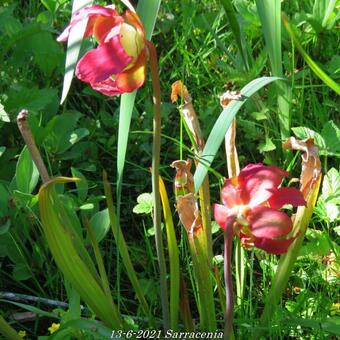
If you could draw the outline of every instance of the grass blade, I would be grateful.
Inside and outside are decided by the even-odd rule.
[[[313,60],[307,53],[303,48],[299,42],[297,37],[294,32],[286,17],[283,17],[283,22],[286,29],[294,43],[297,48],[304,59],[311,69],[316,75],[319,78],[329,87],[333,90],[339,95],[340,95],[340,85],[338,84],[323,71]]]
[[[250,66],[248,60],[245,46],[245,42],[242,38],[240,27],[238,22],[237,19],[233,5],[231,1],[232,0],[221,0],[222,5],[225,11],[227,16],[230,23],[231,30],[234,36],[237,45],[241,55],[246,70],[249,70]]]
[[[274,81],[282,79],[278,77],[262,77],[254,80],[247,84],[241,91],[242,97],[238,100],[234,100],[225,107],[216,121],[211,131],[204,149],[199,163],[194,175],[195,188],[195,192],[197,192],[202,184],[210,166],[218,150],[224,139],[226,133],[233,119],[239,110],[247,100],[252,95],[266,85]]]
[[[66,55],[65,68],[65,73],[63,83],[62,95],[60,103],[62,104],[66,98],[69,91],[71,85],[76,64],[77,63],[81,46],[87,23],[87,20],[84,19],[83,21],[74,27],[71,31],[68,39]],[[91,5],[93,2],[93,0],[73,0],[72,13],[73,14],[78,11],[83,7]]]
[[[281,29],[281,0],[257,0],[256,4],[261,23],[265,41],[265,45],[270,61],[272,73],[273,76],[281,77],[283,73],[282,66],[282,52]],[[291,90],[287,83],[281,81],[276,84],[277,99],[278,105],[278,115],[282,141],[289,137],[291,120],[290,113]]]
[[[159,187],[162,204],[163,208],[163,212],[167,235],[168,250],[169,254],[170,264],[170,326],[172,330],[177,330],[178,326],[179,300],[180,273],[179,262],[179,254],[174,226],[169,202],[168,197],[164,183],[161,177],[159,177]]]
[[[151,326],[153,322],[153,318],[148,304],[144,296],[143,291],[139,282],[131,260],[129,254],[128,247],[125,241],[124,236],[120,228],[118,228],[116,216],[114,206],[112,199],[112,193],[109,181],[108,181],[106,172],[104,170],[103,175],[103,182],[107,205],[109,213],[110,222],[112,230],[117,246],[119,253],[122,258],[123,263],[125,267],[127,274],[133,287],[137,297],[145,314],[149,317]]]
[[[17,340],[22,340],[22,339],[16,331],[6,322],[4,318],[0,315],[0,333],[4,335],[6,339]]]

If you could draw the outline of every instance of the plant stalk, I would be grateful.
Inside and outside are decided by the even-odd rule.
[[[231,258],[233,242],[233,230],[232,225],[227,225],[224,235],[225,238],[224,243],[224,274],[226,294],[225,324],[224,335],[226,340],[234,340],[233,325],[233,316],[234,312],[233,305],[234,301],[233,300],[233,288],[232,279],[231,262]]]
[[[29,125],[28,124],[27,119],[29,114],[28,110],[24,109],[17,115],[17,125],[31,155],[32,159],[37,167],[39,173],[41,177],[43,183],[49,182],[49,176],[45,165],[43,161],[39,151],[37,147]]]
[[[154,210],[153,218],[155,233],[157,255],[159,267],[160,279],[160,288],[162,308],[163,324],[165,333],[169,329],[170,325],[169,316],[169,311],[168,292],[166,278],[167,271],[162,240],[161,219],[161,210],[159,188],[159,174],[161,127],[161,94],[159,76],[158,62],[156,48],[152,42],[148,41],[147,44],[150,57],[150,64],[153,92],[154,109],[153,132],[153,146],[152,150],[153,154],[152,163],[152,186]]]

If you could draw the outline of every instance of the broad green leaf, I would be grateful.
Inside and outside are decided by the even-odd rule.
[[[28,111],[36,113],[44,109],[49,105],[54,102],[57,97],[57,91],[54,89],[49,89],[47,88],[43,89],[20,87],[16,87],[8,92],[8,99],[5,104],[7,112],[16,114],[18,112],[22,109],[27,109]]]
[[[218,150],[224,139],[226,133],[233,119],[239,110],[248,99],[252,95],[263,87],[272,82],[278,80],[282,80],[282,78],[276,77],[262,77],[254,80],[247,84],[241,91],[242,97],[238,100],[234,100],[227,105],[223,110],[216,121],[211,131],[202,154],[200,157],[200,161],[194,175],[195,188],[195,192],[197,192],[202,184],[210,166]]]
[[[16,184],[18,190],[24,193],[31,193],[34,189],[39,179],[39,173],[31,157],[30,153],[25,146],[19,157],[16,169]]]
[[[150,193],[142,193],[142,194],[138,196],[137,201],[138,204],[133,208],[133,212],[137,214],[149,214],[152,212],[153,206],[153,201],[152,194]]]
[[[106,209],[96,213],[91,219],[90,224],[94,231],[97,242],[99,242],[105,237],[107,233],[110,229],[110,221],[109,216],[108,209]]]
[[[325,199],[339,195],[340,197],[340,173],[335,168],[331,168],[324,177],[323,181],[322,190],[322,195]]]
[[[66,98],[70,88],[75,68],[79,55],[81,45],[87,24],[87,20],[84,20],[79,24],[71,31],[68,39],[65,65],[65,73],[64,77],[62,94],[60,103],[62,104]],[[91,5],[93,2],[93,0],[73,0],[72,13],[73,14],[78,11],[83,7]]]
[[[332,121],[328,121],[324,126],[321,132],[321,134],[325,142],[327,151],[332,154],[339,154],[340,152],[340,130],[338,126]]]
[[[291,38],[294,42],[298,50],[304,59],[311,69],[316,75],[319,78],[330,88],[335,91],[339,96],[340,94],[340,85],[338,84],[323,71],[306,52],[301,45],[298,39],[288,21],[284,16],[283,21],[284,25]]]

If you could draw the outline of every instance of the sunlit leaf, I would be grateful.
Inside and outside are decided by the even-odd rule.
[[[272,82],[281,79],[277,77],[262,77],[252,81],[248,84],[240,91],[242,96],[239,100],[234,100],[227,105],[220,114],[211,131],[202,154],[200,157],[200,162],[194,174],[195,192],[197,192],[202,184],[210,166],[215,157],[218,150],[224,139],[226,133],[233,119],[239,110],[248,99],[252,95],[263,87]]]

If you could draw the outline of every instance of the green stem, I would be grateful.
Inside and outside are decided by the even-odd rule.
[[[160,284],[162,308],[163,324],[165,332],[169,329],[170,325],[169,318],[169,313],[168,292],[166,278],[166,265],[162,240],[161,219],[161,210],[159,188],[159,174],[160,152],[161,118],[161,96],[159,76],[157,53],[154,44],[148,40],[147,44],[150,56],[150,65],[153,90],[154,109],[153,132],[154,130],[153,139],[152,178],[153,199],[154,207],[154,213],[153,218],[155,233],[157,255],[160,275]]]
[[[233,242],[233,229],[231,225],[228,225],[224,234],[225,239],[224,242],[224,274],[226,294],[225,322],[224,336],[226,340],[234,340],[233,325],[233,316],[234,312],[233,303],[234,303],[233,298],[232,272],[231,269],[231,258]]]

